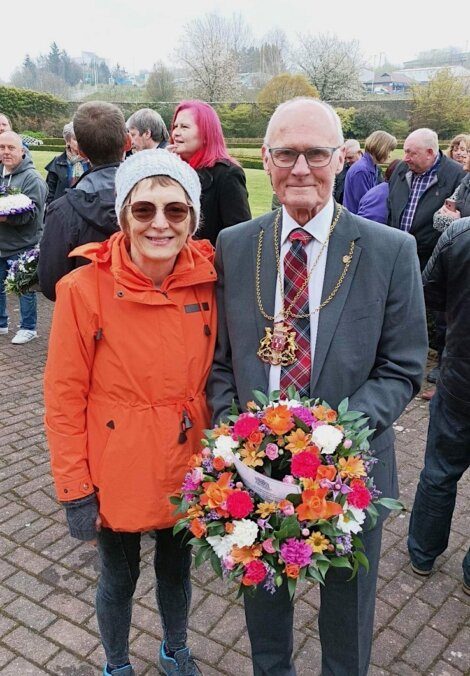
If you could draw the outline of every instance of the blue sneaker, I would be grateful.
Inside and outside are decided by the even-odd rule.
[[[178,650],[174,653],[174,657],[167,656],[165,649],[165,643],[162,642],[159,655],[159,660],[161,673],[168,675],[191,676],[202,676],[202,673],[191,655],[189,648],[183,648]]]
[[[124,666],[113,668],[112,670],[108,670],[107,663],[103,669],[103,676],[135,676],[135,672],[130,664]]]

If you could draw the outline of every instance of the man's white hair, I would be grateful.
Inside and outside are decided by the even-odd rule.
[[[438,137],[437,133],[433,130],[428,128],[420,128],[415,130],[409,134],[405,142],[409,140],[417,142],[421,145],[426,149],[431,149],[436,154],[439,150],[439,146]]]
[[[355,139],[347,139],[344,144],[346,152],[349,151],[354,152],[358,152],[361,150],[359,141]]]
[[[264,139],[264,145],[269,145],[269,139],[272,132],[272,129],[276,121],[277,116],[286,109],[300,103],[306,103],[315,106],[320,106],[329,114],[336,128],[338,136],[338,144],[342,145],[344,141],[343,133],[340,118],[332,106],[327,103],[311,97],[296,97],[278,105],[268,123]]]

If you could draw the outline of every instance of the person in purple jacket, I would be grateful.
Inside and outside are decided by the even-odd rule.
[[[379,223],[387,224],[388,220],[388,209],[389,181],[393,172],[399,163],[397,159],[391,162],[386,170],[384,175],[385,181],[373,187],[361,198],[358,210],[357,215]]]
[[[391,152],[396,148],[397,142],[396,138],[387,132],[379,130],[374,132],[366,139],[364,149],[364,154],[362,158],[353,164],[346,175],[343,204],[351,213],[357,214],[360,200],[366,192],[381,182],[379,164],[386,162]]]

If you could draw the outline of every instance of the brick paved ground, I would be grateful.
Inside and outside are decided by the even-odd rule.
[[[8,336],[0,336],[0,606],[0,672],[5,675],[48,674],[71,676],[97,675],[104,660],[92,607],[97,570],[96,552],[68,537],[63,511],[55,502],[50,479],[47,452],[42,427],[41,379],[46,350],[51,303],[40,299],[40,338],[25,346],[12,346]],[[387,520],[378,588],[375,640],[370,674],[454,676],[470,673],[470,599],[461,590],[461,562],[470,538],[470,479],[468,475],[461,483],[449,549],[437,562],[436,573],[424,581],[410,572],[406,551],[407,514]],[[206,676],[224,674],[240,676],[251,673],[242,609],[232,590],[219,583],[207,568],[194,574],[194,591],[189,640]],[[138,674],[155,674],[154,660],[162,630],[154,609],[150,540],[144,537],[142,574],[136,595],[131,640],[132,656]],[[408,509],[411,505],[423,455],[427,421],[427,404],[415,398],[397,424],[397,445],[402,497]],[[318,673],[320,650],[317,625],[318,589],[306,585],[296,599],[296,662],[299,676],[313,676]],[[10,303],[13,322],[18,316],[14,302]]]

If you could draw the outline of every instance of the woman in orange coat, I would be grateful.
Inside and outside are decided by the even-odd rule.
[[[59,281],[45,376],[46,429],[51,453],[51,462],[58,499],[65,504],[71,535],[81,540],[96,541],[102,563],[97,595],[97,615],[107,661],[103,674],[133,675],[128,650],[132,598],[139,573],[141,532],[156,530],[155,566],[158,602],[164,633],[160,654],[160,667],[164,673],[191,675],[200,673],[186,645],[187,621],[190,599],[190,551],[171,530],[176,520],[169,497],[180,488],[190,455],[195,452],[210,418],[205,396],[205,386],[213,355],[216,327],[213,250],[209,242],[191,239],[199,220],[200,183],[193,168],[166,150],[150,150],[137,153],[119,167],[116,177],[116,209],[122,230],[106,242],[83,245],[73,253],[91,259],[91,265],[80,267]]]

